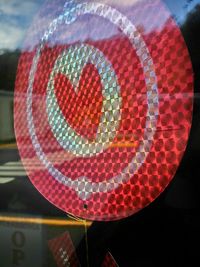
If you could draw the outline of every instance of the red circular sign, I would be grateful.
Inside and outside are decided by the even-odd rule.
[[[192,113],[193,79],[191,63],[187,49],[180,31],[166,8],[160,1],[125,1],[123,5],[118,1],[91,1],[78,3],[74,1],[56,1],[44,6],[37,16],[30,30],[19,62],[15,94],[15,126],[17,141],[23,163],[29,177],[38,190],[52,203],[66,212],[83,218],[97,220],[113,220],[122,218],[133,214],[153,201],[165,188],[173,177],[183,155],[187,143],[191,122]]]

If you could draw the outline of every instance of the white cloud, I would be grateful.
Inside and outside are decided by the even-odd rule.
[[[0,49],[8,49],[13,50],[17,48],[19,46],[23,39],[24,35],[24,31],[22,28],[11,25],[5,24],[1,24],[0,33]]]
[[[31,21],[33,16],[36,12],[38,10],[39,4],[35,1],[27,0],[29,1],[21,0],[1,0],[0,3],[0,20],[1,18],[0,25],[1,23],[0,30],[0,49],[9,49],[13,50],[20,47],[23,41],[28,25],[27,26],[27,21]]]
[[[0,5],[0,12],[4,14],[4,15],[15,16],[27,16],[31,13],[35,12],[37,10],[38,6],[39,5],[35,2],[37,1],[31,1],[7,0],[1,0]]]
[[[129,1],[131,0],[125,0],[116,2],[116,0],[105,0],[104,3],[110,5],[114,4],[112,5],[122,6],[120,7],[125,6],[125,7],[134,6],[132,5],[139,1],[140,0],[135,0]]]

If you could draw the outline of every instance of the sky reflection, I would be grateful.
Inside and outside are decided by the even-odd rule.
[[[26,31],[32,21],[33,17],[41,5],[45,1],[41,0],[15,0],[9,1],[5,0],[1,0],[0,3],[0,51],[5,49],[14,50],[20,48],[23,42]]]
[[[5,0],[1,0],[0,3],[0,54],[2,54],[4,49],[10,50],[21,49],[25,36],[27,30],[31,24],[34,16],[41,6],[46,0],[15,0],[9,1]],[[187,15],[196,5],[200,3],[200,0],[180,0],[176,1],[172,0],[163,0],[168,6],[179,24],[183,24]],[[127,9],[136,2],[138,2],[141,0],[124,0],[122,1],[118,1],[120,6]],[[103,2],[108,4],[112,6],[113,1],[116,5],[116,0],[102,0],[98,2]],[[78,2],[83,2],[82,0]]]

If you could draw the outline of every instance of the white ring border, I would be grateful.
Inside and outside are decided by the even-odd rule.
[[[39,159],[48,171],[57,181],[70,188],[75,190],[75,191],[81,200],[87,200],[93,193],[105,193],[116,189],[123,183],[128,182],[136,171],[142,166],[148,154],[156,131],[157,121],[159,113],[159,101],[157,83],[153,61],[150,55],[150,53],[142,37],[130,20],[116,9],[104,4],[91,2],[90,4],[86,2],[81,4],[73,5],[69,7],[66,2],[63,14],[53,20],[48,29],[44,34],[44,35],[41,39],[41,43],[38,48],[34,57],[29,76],[29,83],[27,91],[27,99],[26,103],[27,107],[27,118],[29,134],[36,154]],[[32,97],[34,77],[36,72],[39,59],[45,44],[56,29],[56,27],[64,22],[69,25],[75,21],[80,16],[86,14],[97,15],[106,19],[121,29],[124,34],[128,37],[140,61],[144,71],[145,81],[147,89],[147,103],[148,107],[146,123],[144,134],[144,138],[131,162],[129,164],[120,174],[106,181],[97,183],[89,181],[88,177],[80,177],[74,180],[64,175],[57,169],[53,165],[47,158],[40,145],[35,130],[32,112]]]

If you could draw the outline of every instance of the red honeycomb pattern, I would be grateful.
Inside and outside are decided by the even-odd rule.
[[[93,182],[97,183],[109,180],[123,171],[137,152],[140,145],[143,141],[147,112],[147,90],[144,77],[144,72],[140,61],[127,36],[122,33],[115,25],[95,15],[94,19],[83,21],[81,17],[70,28],[71,37],[65,36],[67,25],[62,25],[58,28],[41,53],[34,79],[32,106],[35,129],[38,140],[46,157],[62,174],[75,180],[79,177],[86,176]],[[30,71],[37,48],[37,46],[27,49],[31,42],[37,44],[49,22],[62,12],[63,1],[57,1],[44,7],[38,15],[27,38],[26,47],[20,58],[17,75],[15,94],[15,126],[17,141],[23,163],[28,175],[35,186],[47,199],[58,207],[69,213],[85,218],[95,220],[115,220],[131,215],[152,202],[165,188],[173,177],[176,171],[185,150],[191,125],[193,89],[193,77],[192,68],[188,52],[181,33],[164,4],[157,1],[142,1],[132,5],[127,9],[121,7],[116,4],[116,8],[130,19],[140,32],[148,48],[154,64],[159,96],[159,114],[157,122],[157,128],[150,150],[145,161],[139,169],[134,173],[129,181],[122,184],[110,192],[98,192],[91,195],[89,199],[83,200],[77,196],[77,192],[54,179],[38,158],[29,135],[27,120],[26,102]],[[112,65],[118,79],[122,101],[120,125],[112,143],[104,152],[92,157],[77,157],[63,149],[57,141],[50,128],[46,108],[46,95],[50,74],[59,55],[73,44],[81,42],[93,46],[101,51]],[[70,80],[64,74],[58,74],[54,81],[57,100],[59,106],[66,120],[77,133],[91,141],[95,139],[95,135],[102,115],[101,109],[103,100],[101,79],[96,68],[89,63],[83,70],[78,87],[77,95]],[[104,32],[108,32],[108,28],[113,34],[100,38]],[[77,187],[84,188],[84,183],[77,181]],[[43,21],[46,15],[47,22]]]
[[[118,267],[117,263],[116,262],[110,252],[109,251],[106,255],[104,260],[101,266],[102,267]]]

